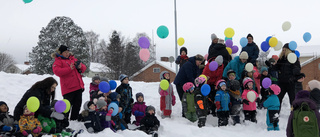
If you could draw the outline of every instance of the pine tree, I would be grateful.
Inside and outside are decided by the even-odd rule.
[[[127,42],[125,49],[124,66],[124,70],[123,70],[125,74],[126,74],[130,77],[131,76],[138,71],[144,67],[143,61],[140,59],[139,55],[140,47],[135,45],[131,42],[129,42],[128,44]]]
[[[71,51],[77,59],[87,66],[87,71],[89,70],[90,66],[89,58],[90,60],[89,48],[86,43],[86,39],[84,35],[83,30],[77,25],[73,22],[71,18],[62,16],[63,17],[56,17],[50,21],[48,25],[40,31],[38,46],[32,48],[32,52],[29,54],[34,73],[39,74],[53,74],[52,65],[54,61],[51,57],[51,53],[54,53],[60,45],[65,45],[69,47]]]
[[[106,64],[104,64],[112,70],[110,77],[112,79],[118,79],[118,77],[122,72],[123,74],[123,67],[124,61],[123,63],[124,57],[124,50],[123,41],[120,36],[120,34],[116,31],[114,30],[112,33],[111,37],[109,39],[110,43],[108,45],[106,53]]]

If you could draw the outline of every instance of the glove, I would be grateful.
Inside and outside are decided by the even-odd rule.
[[[39,126],[33,130],[33,133],[37,134],[41,132],[41,128]]]
[[[143,116],[144,114],[144,113],[137,110],[134,112],[135,117],[136,116]]]
[[[243,103],[246,103],[244,104],[249,105],[249,101],[247,99],[243,99]]]
[[[165,96],[168,95],[168,92],[163,90],[161,90],[160,93],[161,96]]]
[[[106,115],[109,116],[111,116],[112,112],[113,114],[113,109],[110,109]]]
[[[256,100],[257,103],[261,103],[261,99],[258,97]]]
[[[64,119],[64,115],[60,113],[56,112],[52,112],[50,116],[50,117],[55,118],[58,120],[63,120]]]
[[[220,102],[221,101],[217,101],[215,104],[218,111],[220,108],[222,109]]]
[[[22,134],[25,136],[28,136],[29,135],[25,130],[23,132],[22,130]]]
[[[9,132],[7,131],[12,131],[14,129],[10,126],[3,126],[2,131]]]
[[[172,97],[172,105],[174,106],[176,103],[176,99],[174,95]]]

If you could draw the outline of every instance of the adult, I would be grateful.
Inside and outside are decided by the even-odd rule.
[[[295,63],[290,63],[287,58],[287,57],[289,53],[293,53],[294,52],[289,49],[289,45],[287,42],[283,47],[281,52],[279,56],[279,60],[278,61],[276,65],[275,63],[275,69],[278,70],[279,74],[278,79],[279,84],[278,84],[281,89],[281,91],[279,95],[278,95],[280,102],[280,106],[286,93],[288,93],[290,102],[290,105],[292,105],[292,103],[295,98],[295,91],[296,75],[299,75],[300,73],[301,68],[300,67],[300,63],[298,59],[297,60]]]
[[[247,35],[248,43],[245,47],[243,47],[241,52],[244,51],[246,51],[248,54],[248,62],[252,63],[255,67],[256,65],[256,61],[259,55],[259,47],[255,44],[257,43],[253,42],[253,37],[250,33]]]
[[[180,47],[180,54],[177,58],[175,62],[177,64],[179,64],[179,70],[183,65],[184,64],[188,61],[187,51],[187,48],[186,47],[182,47],[181,49]]]
[[[227,65],[232,58],[228,51],[227,51],[226,47],[224,43],[224,40],[222,39],[217,38],[217,37],[214,33],[211,35],[212,41],[212,42],[210,46],[208,51],[208,55],[207,60],[210,60],[211,58],[215,58],[220,55],[223,57],[223,62],[224,66],[228,66]]]
[[[242,51],[244,52],[241,52],[239,56],[237,56],[232,60],[231,60],[225,68],[223,72],[223,76],[226,80],[228,76],[227,77],[227,73],[230,69],[231,70],[235,71],[236,75],[236,80],[240,81],[242,77],[242,73],[243,73],[246,62],[248,58],[248,53],[246,51]]]
[[[23,115],[24,109],[24,107],[27,103],[27,101],[29,98],[34,96],[35,97],[39,99],[40,105],[38,109],[35,114],[36,116],[40,114],[45,117],[54,117],[54,118],[62,120],[64,117],[64,115],[50,110],[50,101],[51,103],[54,99],[55,95],[55,91],[56,87],[58,84],[56,80],[52,77],[48,77],[41,81],[36,82],[31,88],[27,90],[27,91],[22,97],[16,106],[14,110],[14,119],[18,121],[19,121],[21,115]],[[50,100],[51,98],[51,102]]]
[[[52,54],[52,57],[56,59],[55,60],[52,67],[53,69],[54,74],[60,77],[61,89],[62,94],[64,99],[70,100],[69,101],[71,105],[71,115],[70,119],[73,120],[77,120],[81,106],[82,102],[82,93],[84,90],[84,83],[82,79],[81,73],[85,71],[86,70],[86,66],[75,58],[69,51],[68,47],[64,45],[61,45],[56,52]],[[68,118],[69,117],[69,113],[67,113]]]

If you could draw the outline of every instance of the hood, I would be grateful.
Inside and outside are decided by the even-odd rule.
[[[213,48],[217,50],[225,49],[226,47],[226,46],[220,43],[216,43],[218,44],[215,44]]]
[[[160,80],[166,79],[164,78],[164,74],[168,73],[171,74],[167,71],[162,71],[160,74]]]
[[[295,99],[292,104],[293,104],[293,108],[295,109],[299,108],[302,103],[303,102],[307,102],[309,106],[312,110],[316,110],[317,109],[316,105],[313,100],[312,100],[309,98],[298,98],[300,99]]]

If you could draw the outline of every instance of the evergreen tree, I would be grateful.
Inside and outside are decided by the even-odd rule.
[[[90,60],[89,48],[86,43],[86,39],[84,35],[83,30],[77,25],[73,22],[71,18],[62,16],[63,17],[56,17],[50,21],[48,25],[40,31],[38,46],[32,48],[32,52],[29,54],[34,73],[39,74],[53,74],[52,65],[55,60],[50,57],[51,53],[53,53],[58,49],[60,45],[65,45],[69,47],[71,51],[77,59],[87,66],[87,71],[89,71],[90,65],[89,58]]]
[[[114,30],[112,33],[111,37],[109,39],[110,43],[108,45],[106,53],[106,64],[104,64],[112,70],[110,77],[112,79],[118,79],[118,77],[122,72],[123,74],[123,67],[124,61],[123,63],[124,57],[124,50],[123,41],[120,36],[120,35],[118,32]]]
[[[99,62],[97,61],[98,59],[97,55],[98,49],[99,42],[98,44],[99,39],[99,35],[92,31],[87,31],[89,32],[85,32],[84,34],[86,38],[88,47],[90,48],[90,52],[91,60],[89,61],[94,62]]]
[[[143,61],[140,59],[139,55],[140,47],[135,45],[131,42],[127,43],[125,48],[124,65],[124,73],[128,75],[129,76],[131,76],[138,71],[144,67]]]

